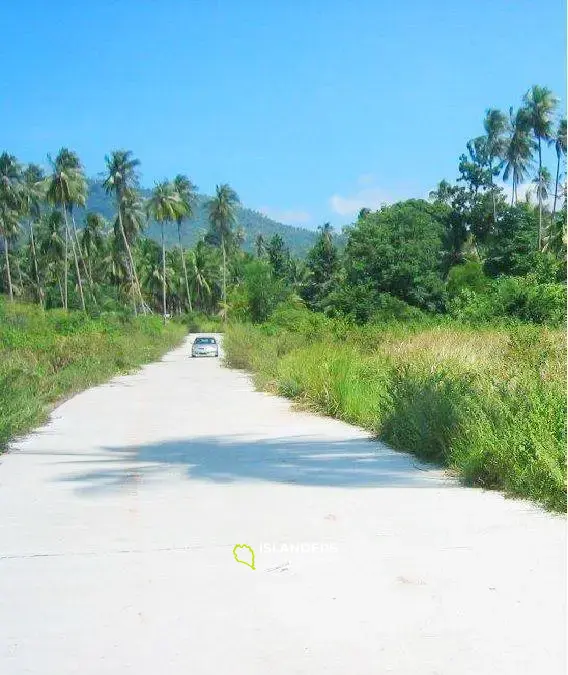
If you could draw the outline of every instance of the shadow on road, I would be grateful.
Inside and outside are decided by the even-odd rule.
[[[158,479],[178,468],[189,479],[229,483],[242,480],[255,480],[311,486],[350,487],[438,487],[445,480],[440,471],[418,465],[410,455],[393,452],[376,442],[365,439],[351,439],[339,441],[324,441],[307,437],[297,437],[256,440],[242,437],[229,436],[225,437],[198,437],[132,447],[103,447],[99,454],[72,454],[61,461],[67,472],[60,480],[77,482],[81,491],[113,490],[134,482],[140,485],[149,479]]]

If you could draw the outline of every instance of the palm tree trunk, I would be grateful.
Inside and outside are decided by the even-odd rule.
[[[64,308],[66,312],[68,309],[68,228],[66,228],[65,231],[64,261]]]
[[[187,269],[184,254],[182,243],[181,234],[181,224],[178,220],[178,236],[180,252],[184,274],[186,289],[189,311],[191,312],[193,311],[188,279]]]
[[[141,302],[143,314],[146,314],[146,305],[143,298],[132,254],[125,232],[123,225],[122,218],[120,200],[118,202],[118,213],[119,225],[124,243],[127,253],[130,265],[129,269],[129,273],[131,284],[135,285],[135,291],[137,291]],[[137,313],[136,306],[135,307],[135,313]]]
[[[83,291],[78,259],[77,253],[75,247],[75,243],[69,227],[66,206],[64,204],[64,213],[66,232],[66,236],[71,240],[73,259],[74,257],[75,268],[77,277],[82,309],[84,312],[86,309]]]
[[[489,163],[491,190],[492,194],[493,208],[493,224],[495,227],[496,219],[496,203],[494,187],[493,180],[492,165],[492,161],[491,159]]]
[[[226,298],[226,259],[225,240],[223,235],[222,237],[222,244],[223,266],[223,302],[224,306],[223,313],[223,318],[226,322],[227,307]]]
[[[60,294],[62,305],[64,304],[64,298],[63,289],[60,276],[58,274],[57,278]]]
[[[4,246],[5,262],[7,277],[10,301],[13,302],[14,300],[13,290],[12,283],[10,265],[8,247],[9,249],[8,238],[4,235]]]
[[[30,231],[30,239],[35,273],[40,305],[43,310],[44,307],[43,294],[43,290],[41,284],[39,274],[35,244],[33,220],[30,219],[29,223]]]
[[[78,233],[75,222],[73,212],[71,212],[71,216],[74,236],[79,256],[80,261],[84,272],[89,284],[93,298],[97,302],[94,296],[93,285],[93,281],[89,270],[87,266],[78,235]]]
[[[161,233],[162,255],[162,292],[163,314],[163,319],[164,325],[166,322],[166,315],[167,311],[166,302],[166,279],[165,272],[166,274],[165,255],[164,230],[164,223],[162,220],[161,225]]]
[[[556,210],[557,198],[558,187],[559,183],[560,167],[560,154],[557,154],[557,166],[555,186],[554,198],[551,222],[555,221],[554,220]]]
[[[539,221],[538,244],[538,249],[540,252],[542,245],[542,190],[539,189],[538,200],[539,198]],[[539,164],[539,184],[542,179],[542,166],[541,143],[541,139],[539,135],[538,142]]]

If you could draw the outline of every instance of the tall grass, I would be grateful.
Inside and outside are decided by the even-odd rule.
[[[143,363],[153,360],[181,341],[186,329],[182,324],[170,323],[164,327],[159,317],[144,317],[130,318],[108,314],[93,320],[83,313],[58,310],[42,311],[37,306],[6,303],[0,299],[0,452],[13,437],[28,430],[45,419],[51,406],[59,399],[101,382],[116,374],[127,372]]]
[[[224,344],[228,364],[253,371],[258,386],[294,399],[307,408],[363,426],[399,450],[408,451],[451,468],[468,484],[503,490],[512,495],[526,497],[557,511],[566,509],[566,426],[565,333],[532,326],[478,330],[446,323],[439,326],[339,327],[328,320],[320,331],[291,329],[276,322],[265,326],[235,325],[228,328]]]

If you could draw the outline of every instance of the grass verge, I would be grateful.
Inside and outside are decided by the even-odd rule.
[[[511,495],[529,498],[555,511],[566,510],[566,436],[565,333],[534,326],[476,329],[451,324],[352,328],[324,318],[307,317],[300,311],[294,321],[277,315],[270,324],[260,326],[230,325],[223,340],[228,365],[253,371],[257,387],[297,400],[303,407],[365,427],[394,447],[451,468],[468,484],[502,490]]]
[[[0,298],[0,452],[5,449],[9,440],[29,430],[46,419],[53,404],[65,397],[102,382],[117,374],[128,372],[142,364],[154,360],[179,343],[187,332],[185,325],[172,322],[164,326],[161,319],[155,316],[128,318],[108,314],[93,320],[83,313],[58,310],[42,311],[37,306],[6,303]]]

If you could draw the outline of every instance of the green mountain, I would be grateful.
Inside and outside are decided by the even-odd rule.
[[[258,212],[244,207],[239,207],[237,211],[237,227],[241,227],[245,234],[244,250],[253,251],[255,239],[260,232],[267,241],[275,234],[280,234],[294,256],[303,257],[314,244],[316,237],[316,232],[303,228],[290,226],[277,222]],[[110,223],[115,216],[115,207],[112,197],[106,194],[100,181],[90,180],[86,209],[79,209],[75,211],[78,224],[82,221],[85,210],[100,212]],[[209,198],[204,195],[199,195],[194,210],[194,215],[192,219],[184,222],[183,229],[183,240],[184,246],[192,246],[204,235],[208,228],[206,203]],[[160,240],[160,226],[155,222],[151,221],[146,229],[145,234],[156,241]],[[166,228],[166,242],[169,247],[177,244],[177,227],[174,225]],[[146,199],[150,194],[150,190],[142,189],[141,193]]]

